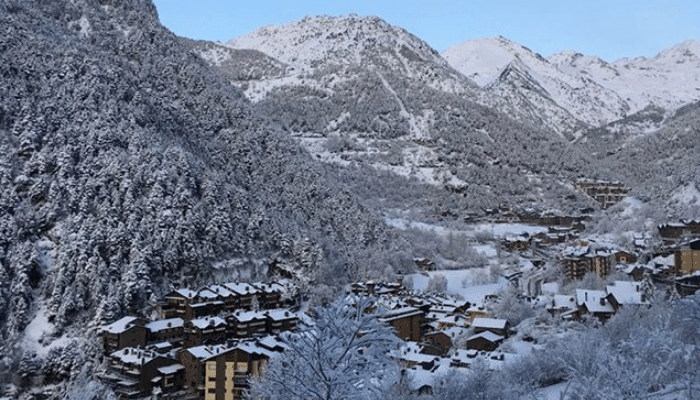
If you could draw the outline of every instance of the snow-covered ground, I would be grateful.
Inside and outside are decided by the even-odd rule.
[[[461,296],[464,300],[472,303],[483,304],[486,296],[497,292],[508,285],[508,281],[503,278],[497,278],[497,283],[487,284],[473,284],[484,276],[490,274],[489,268],[471,268],[473,269],[453,270],[443,270],[412,274],[407,275],[409,283],[412,279],[413,285],[412,290],[421,291],[425,291],[431,278],[437,275],[443,275],[447,280],[447,286],[446,293],[448,294]]]
[[[452,234],[461,234],[470,237],[485,235],[494,239],[504,239],[508,237],[516,237],[524,234],[533,235],[542,232],[547,233],[549,228],[545,227],[516,223],[483,223],[471,225],[467,225],[465,229],[456,230],[433,224],[418,222],[396,217],[390,217],[386,216],[384,221],[391,226],[403,230],[411,228],[432,232],[441,236],[446,236]]]
[[[50,338],[54,331],[54,326],[48,320],[45,308],[41,305],[37,310],[35,316],[25,329],[23,348],[35,351],[37,355],[44,356],[48,354],[51,349],[63,347],[69,344],[70,339],[64,335],[57,339],[51,341]]]

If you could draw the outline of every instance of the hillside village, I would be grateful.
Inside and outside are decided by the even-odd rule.
[[[285,25],[264,27],[224,43],[185,37],[161,22],[166,7],[187,3],[202,11],[211,4],[154,0],[0,0],[0,400],[235,399],[278,400],[283,392],[292,400],[560,399],[694,399],[700,391],[700,178],[700,41],[689,39],[650,57],[629,57],[613,62],[571,51],[544,56],[499,36],[438,52],[425,40],[376,16],[314,16],[314,9],[290,7],[310,16]],[[251,20],[255,7],[234,13]],[[305,342],[315,355],[297,352]],[[496,6],[497,19],[510,8]],[[472,7],[457,7],[473,16]]]
[[[624,249],[584,237],[586,218],[512,212],[506,205],[488,211],[481,222],[546,227],[542,232],[492,239],[505,252],[515,255],[523,262],[501,268],[500,285],[463,287],[464,293],[471,293],[468,301],[461,294],[447,293],[446,287],[419,287],[412,281],[423,274],[432,278],[445,272],[434,261],[424,258],[415,258],[415,274],[397,274],[394,282],[376,281],[355,282],[347,288],[345,301],[352,302],[359,296],[371,298],[372,306],[367,309],[383,324],[390,326],[405,345],[391,355],[401,366],[405,385],[416,393],[431,393],[433,385],[450,371],[468,370],[474,362],[485,362],[492,370],[500,370],[499,364],[517,359],[525,349],[534,349],[546,328],[521,330],[519,316],[512,321],[499,314],[497,304],[510,295],[534,316],[538,311],[560,321],[594,320],[603,324],[623,308],[648,307],[655,296],[681,296],[694,293],[700,285],[700,221],[683,221],[658,227],[659,244],[649,235],[635,236],[634,247]],[[270,282],[213,284],[199,289],[179,288],[163,297],[155,320],[134,316],[126,316],[104,327],[101,332],[105,362],[98,378],[110,385],[122,399],[140,398],[154,393],[164,399],[244,399],[250,377],[263,375],[267,361],[285,351],[286,345],[278,334],[313,329],[309,314],[314,312],[302,298],[296,278],[290,273],[288,278],[271,278]],[[586,288],[581,280],[592,275],[608,282],[603,288]],[[561,281],[576,288],[573,292],[561,293]],[[558,273],[552,276],[552,264]]]

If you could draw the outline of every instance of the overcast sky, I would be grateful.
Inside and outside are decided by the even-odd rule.
[[[432,0],[428,1],[408,0],[397,1],[375,0],[346,1],[324,0],[249,0],[245,1],[219,0],[154,0],[162,23],[178,35],[196,39],[226,41],[265,25],[279,25],[299,20],[308,15],[346,15],[352,13],[378,16],[392,24],[400,26],[424,40],[439,51],[467,40],[501,35],[545,56],[564,50],[573,50],[589,55],[596,55],[608,61],[623,57],[653,56],[663,49],[689,39],[700,40],[700,0]]]

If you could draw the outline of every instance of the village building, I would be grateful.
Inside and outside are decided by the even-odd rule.
[[[105,354],[109,354],[127,347],[145,347],[147,342],[147,330],[145,326],[147,322],[145,319],[131,316],[126,316],[103,328],[102,332],[103,346]]]
[[[684,220],[679,222],[664,224],[657,227],[660,237],[667,239],[679,239],[683,237],[687,237],[700,236],[700,221],[690,220]]]
[[[608,293],[607,300],[612,305],[615,310],[625,306],[638,306],[649,305],[649,300],[646,293],[643,292],[642,283],[640,282],[615,281],[613,285],[606,286],[606,292]]]
[[[185,321],[184,326],[184,333],[185,339],[184,343],[185,347],[190,347],[207,344],[219,343],[226,340],[227,334],[227,323],[223,318],[217,317],[205,317],[196,319]]]
[[[610,274],[611,268],[615,265],[616,259],[615,254],[607,250],[593,250],[592,246],[588,245],[574,246],[566,248],[563,252],[560,262],[568,277],[573,280],[579,280],[588,273],[592,272],[603,278]]]
[[[178,347],[183,344],[185,336],[184,329],[184,319],[177,317],[176,318],[164,319],[148,322],[145,326],[148,331],[148,343],[170,342],[174,347]]]
[[[596,181],[592,180],[580,179],[575,182],[576,189],[586,194],[598,202],[604,210],[619,202],[625,198],[629,192],[630,188],[619,182]]]
[[[563,319],[573,319],[576,315],[578,311],[578,307],[575,296],[567,295],[561,295],[557,294],[552,297],[551,301],[547,305],[546,309],[552,316],[556,317],[560,317]]]
[[[159,317],[163,319],[174,318],[174,317],[187,318],[187,306],[195,302],[197,292],[184,288],[173,291],[165,295],[163,304],[159,305],[158,309]]]
[[[229,329],[229,337],[234,338],[249,338],[257,336],[263,336],[267,331],[267,317],[262,311],[238,311],[226,317]]]
[[[110,354],[107,370],[98,375],[101,380],[111,385],[118,396],[123,399],[133,399],[151,395],[155,386],[160,388],[160,392],[175,390],[175,380],[180,378],[174,368],[159,371],[159,368],[177,365],[177,361],[173,358],[148,350],[127,347]],[[173,382],[173,386],[164,387],[165,383]]]
[[[452,347],[453,348],[456,344],[456,340],[462,337],[466,337],[467,330],[464,328],[455,327],[455,328],[445,329],[447,330],[429,332],[424,335],[425,343],[430,344],[439,351],[438,355],[446,355]]]
[[[488,331],[503,337],[508,337],[508,330],[510,329],[510,325],[506,319],[484,318],[475,318],[471,325],[471,326],[475,333],[480,333]]]
[[[466,310],[466,315],[470,325],[473,323],[474,319],[479,318],[486,318],[488,317],[488,313],[483,305],[473,305]]]
[[[266,332],[270,334],[278,334],[284,331],[289,331],[297,328],[299,321],[299,317],[294,313],[284,309],[277,309],[273,310],[267,310],[263,313],[266,317]]]
[[[684,245],[679,249],[674,252],[674,273],[677,275],[690,275],[697,271],[700,271],[700,240],[695,240]]]
[[[259,293],[257,298],[260,308],[270,309],[279,308],[283,306],[282,299],[283,288],[280,284],[276,283],[262,283],[257,286]]]
[[[274,353],[252,342],[243,342],[238,344],[210,346],[199,346],[186,349],[180,355],[180,361],[185,369],[184,383],[187,390],[197,394],[204,400],[236,400],[243,399],[245,392],[249,387],[248,380],[251,375],[257,376],[261,374],[264,366]]]
[[[576,289],[576,298],[579,316],[589,314],[602,321],[608,320],[611,316],[615,314],[615,309],[607,297],[609,295],[604,291],[596,290]]]
[[[236,298],[236,309],[242,309],[249,310],[253,309],[254,302],[257,302],[257,296],[259,292],[257,288],[250,284],[246,283],[231,282],[223,284],[224,287],[233,292]]]
[[[504,336],[494,333],[491,331],[485,330],[487,331],[482,331],[470,337],[466,340],[466,344],[468,349],[472,349],[492,352],[504,341]]]
[[[436,267],[435,263],[431,260],[427,258],[414,258],[414,262],[419,269],[419,270],[424,271],[432,271],[436,269]]]
[[[379,318],[380,321],[393,327],[395,332],[399,338],[415,342],[421,341],[421,327],[424,311],[414,307],[404,307],[399,309],[391,310]]]

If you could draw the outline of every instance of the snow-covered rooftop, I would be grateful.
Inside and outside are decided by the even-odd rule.
[[[264,313],[270,318],[275,321],[284,320],[292,318],[297,318],[297,315],[285,309],[274,309],[270,310],[266,310]]]
[[[181,370],[184,370],[185,368],[183,365],[179,364],[174,364],[170,365],[158,368],[158,371],[162,374],[167,375],[174,374]]]
[[[211,285],[210,287],[209,285],[209,290],[221,296],[226,297],[231,296],[233,293],[228,289],[221,285]]]
[[[592,313],[614,313],[614,307],[606,300],[607,293],[604,291],[596,290],[576,289],[576,296],[577,306],[585,305],[588,311]]]
[[[258,311],[239,311],[232,315],[237,321],[242,322],[248,322],[257,319],[263,320],[267,318],[264,312]]]
[[[203,299],[213,300],[217,298],[217,294],[212,291],[208,289],[203,289],[198,292],[198,297],[199,297]]]
[[[120,361],[125,364],[137,364],[142,365],[148,363],[161,355],[153,351],[133,348],[128,347],[117,351],[111,354],[111,357]]]
[[[235,293],[240,295],[257,294],[258,290],[253,286],[247,283],[229,282],[231,283],[225,283],[224,286]]]
[[[505,329],[507,324],[507,320],[503,319],[485,318],[478,317],[473,320],[472,324],[472,328],[498,329]]]
[[[146,324],[146,328],[153,332],[157,332],[165,329],[182,328],[184,325],[184,319],[177,317],[175,318],[158,320],[150,322]]]
[[[191,323],[196,327],[200,329],[205,329],[209,327],[213,327],[226,326],[226,321],[222,318],[214,316],[216,317],[207,317],[195,319],[191,320]]]
[[[493,343],[496,343],[501,341],[505,338],[503,336],[496,334],[490,331],[486,331],[479,333],[472,336],[467,339],[469,341],[480,338],[483,338]]]
[[[196,358],[204,361],[212,357],[214,357],[230,349],[230,348],[225,345],[221,344],[222,345],[204,345],[192,347],[188,348],[186,351],[192,354]]]
[[[194,299],[194,298],[197,294],[196,292],[186,288],[182,288],[176,290],[172,291],[178,295],[179,295],[188,299]]]
[[[104,327],[103,331],[114,334],[118,334],[122,333],[132,326],[136,322],[140,319],[132,316],[126,316]]]
[[[617,281],[612,285],[608,285],[606,288],[607,292],[612,295],[619,304],[636,305],[648,304],[648,301],[645,299],[639,282],[633,282]]]

